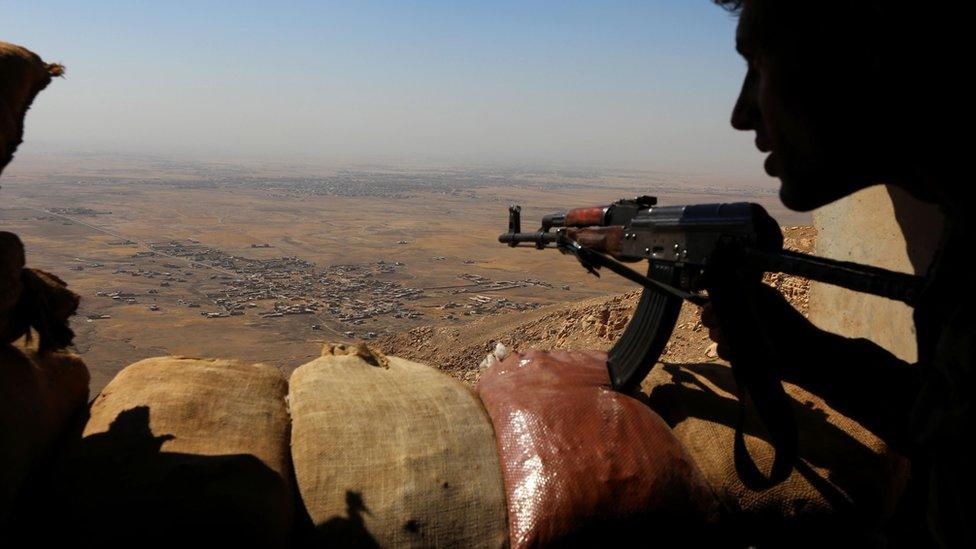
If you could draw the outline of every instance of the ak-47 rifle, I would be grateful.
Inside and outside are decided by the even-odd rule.
[[[734,354],[731,363],[740,393],[740,414],[735,443],[735,462],[740,476],[746,484],[759,489],[776,484],[790,474],[797,454],[796,430],[789,401],[777,376],[771,351],[753,346],[744,326],[752,323],[753,306],[728,279],[758,277],[764,272],[781,272],[913,304],[922,285],[919,277],[854,263],[837,261],[784,250],[782,232],[774,219],[757,203],[740,203],[658,206],[656,197],[643,196],[619,201],[607,206],[581,208],[544,216],[539,231],[521,232],[521,206],[509,207],[509,231],[499,237],[499,241],[513,247],[528,243],[540,249],[553,247],[573,256],[592,274],[599,276],[598,269],[606,268],[645,287],[634,314],[624,333],[608,354],[607,366],[613,389],[628,392],[637,387],[655,365],[674,329],[683,299],[702,306],[712,301],[721,320],[721,311],[735,310],[746,318],[722,325]],[[768,476],[760,472],[746,452],[742,434],[745,394],[750,395],[778,453]],[[620,262],[648,261],[646,276]]]

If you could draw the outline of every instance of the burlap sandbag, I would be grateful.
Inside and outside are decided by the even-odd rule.
[[[10,161],[23,136],[23,119],[36,95],[50,83],[52,76],[60,76],[65,69],[60,65],[44,63],[37,55],[23,47],[0,41],[0,173]]]
[[[660,417],[639,400],[610,390],[605,353],[576,351],[515,353],[483,373],[477,388],[495,428],[508,501],[512,547],[643,545],[670,546],[676,543],[701,543],[710,534],[716,503],[702,475]]]
[[[111,381],[93,402],[83,436],[65,465],[59,481],[66,503],[58,520],[68,523],[64,530],[73,544],[118,546],[218,544],[224,546],[266,547],[287,545],[293,524],[293,494],[288,444],[289,420],[286,404],[287,383],[280,371],[270,366],[224,360],[172,357],[147,359],[128,366]]]
[[[55,444],[67,429],[72,417],[84,409],[88,396],[89,373],[83,362],[75,355],[66,351],[40,353],[33,349],[0,343],[0,540],[8,525],[7,518],[17,510],[13,508],[25,488],[24,483],[32,473],[43,475],[41,470],[49,464]]]
[[[77,306],[78,298],[64,287],[63,282],[47,273],[25,269],[25,251],[20,239],[14,234],[0,231],[0,539],[16,519],[10,519],[13,514],[22,515],[33,488],[50,464],[56,441],[61,438],[73,416],[83,409],[88,397],[89,372],[78,356],[58,348],[70,344],[71,334],[67,320]],[[33,476],[33,486],[26,486],[29,476]]]
[[[316,546],[357,547],[503,547],[506,543],[505,504],[491,424],[479,401],[465,386],[433,368],[394,357],[386,357],[365,348],[328,347],[320,358],[298,368],[291,376],[292,452],[299,492],[316,530],[312,536]]]
[[[782,483],[765,491],[753,491],[744,486],[734,471],[732,446],[737,409],[735,386],[730,367],[720,363],[680,365],[658,365],[642,385],[651,406],[664,418],[695,460],[722,503],[727,514],[724,520],[747,543],[818,545],[825,540],[860,540],[864,543],[873,538],[881,520],[891,513],[907,479],[908,461],[889,450],[882,441],[857,423],[831,409],[820,398],[792,385],[786,384],[786,391],[793,398],[800,439],[800,460],[792,476]],[[753,413],[745,428],[747,447],[761,469],[768,472],[773,456],[772,448],[764,440]]]

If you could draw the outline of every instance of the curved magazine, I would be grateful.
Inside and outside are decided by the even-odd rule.
[[[609,352],[607,365],[613,389],[623,392],[628,392],[637,387],[657,362],[675,327],[682,304],[682,299],[646,288],[643,292],[634,314],[623,335]],[[649,277],[673,286],[678,282],[679,270],[672,265],[660,263],[652,264],[647,272]]]

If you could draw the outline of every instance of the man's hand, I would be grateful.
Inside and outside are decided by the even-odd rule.
[[[729,356],[728,348],[717,318],[716,318],[713,306],[709,303],[700,309],[700,316],[702,325],[708,329],[708,336],[711,341],[716,344],[716,354],[723,359],[728,360]]]
[[[772,346],[771,351],[785,360],[779,365],[782,370],[778,373],[787,378],[792,377],[803,362],[802,358],[810,355],[807,351],[815,347],[816,341],[822,332],[811,323],[791,305],[779,291],[760,282],[742,283],[741,291],[747,295],[747,299],[754,305],[758,323],[751,326],[747,330],[757,338]],[[713,305],[709,304],[701,309],[701,322],[708,330],[709,338],[717,344],[717,355],[728,361],[734,352],[722,328],[722,323]],[[725,322],[732,322],[744,320],[733,316],[734,312],[726,314]]]
[[[895,448],[904,451],[908,447],[907,418],[920,384],[917,369],[866,339],[851,339],[821,330],[795,310],[777,290],[758,281],[743,282],[741,277],[733,288],[725,287],[726,292],[733,289],[751,305],[751,311],[742,314],[738,311],[720,311],[713,304],[702,308],[702,324],[708,328],[710,339],[717,344],[717,355],[729,361],[737,351],[727,334],[728,323],[737,322],[734,328],[743,345],[755,349],[765,346],[777,359],[771,365],[779,378],[799,386],[825,399],[829,405],[841,413],[856,420]]]

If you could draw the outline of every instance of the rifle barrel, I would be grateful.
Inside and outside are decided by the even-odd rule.
[[[527,243],[533,244],[537,247],[545,247],[551,244],[555,244],[559,239],[559,234],[539,231],[531,233],[507,233],[501,234],[498,238],[499,242],[512,246],[516,246],[520,244]]]

